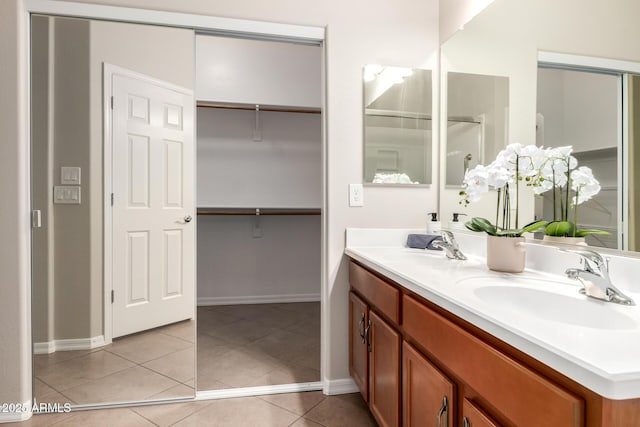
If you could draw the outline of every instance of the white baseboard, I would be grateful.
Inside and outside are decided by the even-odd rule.
[[[103,335],[94,337],[75,339],[56,340],[47,342],[34,343],[34,354],[49,354],[58,351],[83,350],[88,350],[106,345],[105,340]]]
[[[359,388],[352,378],[343,378],[345,379],[331,380],[325,380],[324,385],[324,394],[329,395],[334,395],[351,393],[358,392]]]
[[[16,412],[4,412],[0,411],[0,424],[6,423],[26,421],[32,417],[32,410],[31,412],[32,404],[30,400],[24,403],[17,406],[20,406]]]
[[[251,296],[225,297],[198,297],[197,302],[197,306],[229,305],[238,304],[255,304],[278,303],[312,302],[319,302],[321,298],[319,293],[315,294],[295,294],[273,295]]]

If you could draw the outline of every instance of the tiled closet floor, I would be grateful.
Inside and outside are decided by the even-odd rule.
[[[294,303],[216,306],[198,307],[197,338],[197,390],[209,390],[234,387],[246,387],[320,381],[320,302],[309,303]]]

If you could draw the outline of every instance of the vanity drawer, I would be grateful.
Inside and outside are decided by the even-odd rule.
[[[394,287],[388,284],[362,267],[350,261],[349,274],[349,281],[352,288],[354,289],[379,311],[397,324],[399,324],[400,300],[400,291]]]
[[[522,365],[481,340],[413,298],[405,295],[403,299],[403,315],[404,331],[437,360],[441,361],[454,375],[489,402],[507,418],[516,425],[537,426],[576,426],[583,425],[583,401]]]

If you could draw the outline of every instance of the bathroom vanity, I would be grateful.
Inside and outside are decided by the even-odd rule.
[[[629,341],[638,336],[638,307],[618,307],[573,296],[580,287],[559,276],[530,271],[517,275],[496,274],[488,271],[481,260],[450,261],[441,253],[408,249],[370,241],[364,246],[349,245],[357,240],[348,238],[346,253],[349,257],[350,372],[380,426],[498,426],[623,426],[640,425],[640,359],[636,345]],[[567,319],[541,319],[516,305],[538,306],[532,311],[554,313],[555,297],[566,304]],[[572,311],[583,307],[572,303],[585,305],[584,311],[594,324]],[[521,301],[504,299],[513,292]],[[491,301],[481,301],[488,288]],[[610,309],[612,322],[603,319]],[[612,338],[595,341],[599,334]],[[545,291],[560,288],[557,294]]]

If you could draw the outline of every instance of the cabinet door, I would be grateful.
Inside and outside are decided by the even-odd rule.
[[[462,427],[497,427],[500,425],[491,419],[491,418],[478,408],[471,402],[465,398],[463,402],[463,412]]]
[[[403,414],[404,426],[408,427],[437,426],[453,426],[455,418],[455,385],[423,356],[408,343],[403,342]]]
[[[349,297],[350,324],[349,327],[349,366],[351,375],[358,386],[365,401],[368,401],[368,358],[369,356],[367,342],[368,325],[369,321],[367,305],[351,291]]]
[[[369,400],[370,409],[381,427],[400,426],[400,354],[401,336],[374,312],[370,310],[369,314],[370,324],[369,337],[370,341]]]

